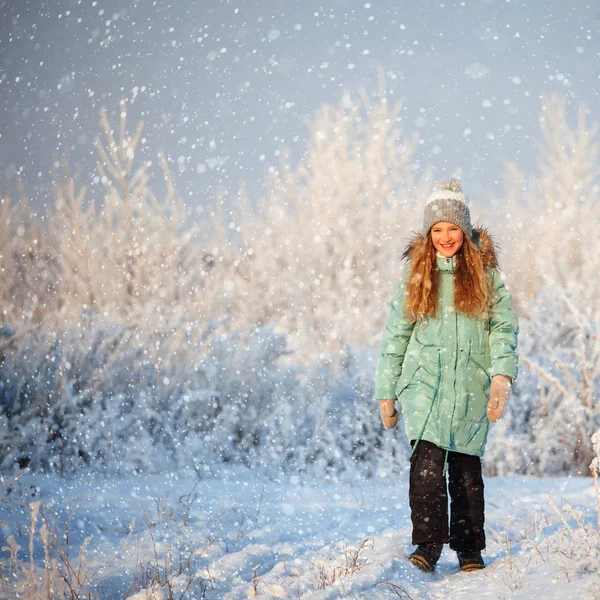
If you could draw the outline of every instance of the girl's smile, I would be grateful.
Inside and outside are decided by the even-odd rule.
[[[448,258],[456,254],[462,246],[463,240],[463,232],[457,225],[447,222],[437,222],[431,229],[431,235],[433,244],[437,251],[444,256]]]

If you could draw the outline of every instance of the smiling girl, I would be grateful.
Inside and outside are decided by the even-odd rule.
[[[407,261],[386,322],[376,374],[376,392],[384,428],[395,427],[399,417],[394,400],[401,404],[406,434],[411,445],[409,491],[412,525],[412,542],[418,548],[408,557],[412,564],[425,571],[433,571],[446,542],[457,552],[460,568],[466,572],[485,567],[481,552],[485,547],[484,518],[484,488],[481,465],[487,438],[489,423],[499,419],[509,398],[510,386],[517,376],[517,338],[519,329],[509,293],[500,276],[494,243],[485,229],[472,227],[466,198],[457,179],[442,181],[425,204],[423,230],[408,245],[403,256]],[[450,497],[450,527],[448,523],[448,490]]]

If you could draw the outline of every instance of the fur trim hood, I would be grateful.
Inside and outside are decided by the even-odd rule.
[[[497,269],[499,268],[497,256],[497,246],[493,240],[488,230],[482,227],[473,228],[472,240],[478,246],[482,259],[483,264],[485,269],[493,268]],[[419,232],[408,242],[402,255],[402,259],[414,260],[418,260],[418,257],[423,256],[427,241],[427,236]]]

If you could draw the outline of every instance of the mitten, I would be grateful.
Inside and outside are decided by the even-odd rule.
[[[398,422],[399,414],[395,407],[395,401],[392,399],[384,399],[379,401],[380,411],[381,418],[385,429],[390,429],[394,427]]]
[[[510,377],[502,375],[495,375],[492,379],[490,390],[490,398],[487,407],[487,415],[490,422],[496,422],[502,417],[505,407],[508,402],[510,395],[510,390],[512,381]]]

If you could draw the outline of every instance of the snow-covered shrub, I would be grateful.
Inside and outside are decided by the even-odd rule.
[[[230,333],[214,325],[198,336],[203,342],[181,349],[178,336],[157,336],[155,331],[129,328],[102,319],[89,310],[81,312],[78,325],[57,332],[36,328],[22,333],[17,330],[5,345],[0,366],[0,469],[8,472],[27,466],[33,470],[69,474],[82,470],[119,474],[189,468],[199,473],[225,462],[242,464],[265,473],[294,472],[323,476],[344,473],[370,475],[379,469],[381,476],[391,474],[405,456],[397,435],[383,433],[373,395],[373,352],[367,348],[354,355],[348,348],[341,368],[281,365],[281,358],[289,353],[285,336],[268,327]],[[172,360],[176,350],[181,360]]]
[[[0,453],[4,469],[29,466],[33,469],[69,473],[79,468],[97,469],[109,472],[152,471],[197,458],[198,462],[216,452],[223,459],[244,454],[264,445],[261,428],[279,393],[288,400],[293,381],[276,366],[277,356],[284,351],[285,340],[268,329],[220,339],[215,331],[185,353],[177,346],[178,336],[174,340],[99,319],[90,311],[81,315],[79,325],[57,332],[36,328],[22,334],[15,332],[14,341],[5,345],[0,366],[0,412],[3,423]],[[182,355],[182,362],[172,360],[175,349]]]
[[[190,423],[190,431],[180,453],[193,459],[193,454],[187,444],[194,446],[194,431],[201,434],[195,441],[200,445],[198,458],[211,462],[232,461],[254,466],[260,463],[276,468],[286,463],[289,446],[293,446],[297,419],[293,413],[302,400],[294,368],[280,367],[279,358],[288,353],[285,335],[275,333],[271,327],[257,328],[250,331],[236,331],[212,339],[208,356],[196,365],[202,386],[188,391],[188,398],[181,398],[175,410],[181,413],[180,423]],[[198,404],[194,414],[189,415],[189,407],[194,403]]]
[[[307,152],[295,167],[289,164],[289,155],[283,152],[280,167],[269,174],[266,197],[254,209],[250,202],[240,203],[233,213],[240,229],[237,255],[225,259],[214,272],[215,277],[232,261],[236,269],[227,269],[236,293],[231,300],[233,316],[246,322],[270,322],[289,333],[290,345],[303,362],[327,359],[337,361],[345,345],[374,344],[384,325],[386,309],[401,272],[400,251],[420,221],[414,206],[428,193],[429,173],[425,168],[417,178],[416,157],[417,139],[400,129],[401,104],[388,102],[382,80],[379,96],[373,103],[364,92],[357,98],[347,91],[337,106],[324,105],[309,123],[310,135]]]
[[[599,480],[600,476],[600,429],[598,429],[591,438],[593,448],[594,456],[589,466],[594,481],[594,485],[596,494],[598,525],[598,529],[600,532],[600,484]]]
[[[508,164],[505,178],[507,202],[500,207],[502,218],[499,223],[500,243],[507,251],[502,257],[508,280],[513,287],[519,308],[537,295],[545,285],[558,286],[563,289],[577,285],[582,298],[594,303],[597,297],[597,257],[600,250],[600,240],[597,234],[597,224],[600,219],[600,170],[598,166],[598,122],[588,123],[588,111],[584,105],[579,107],[576,126],[571,125],[564,96],[553,95],[542,99],[542,111],[539,118],[541,136],[537,158],[537,171],[531,174],[522,173],[512,162]]]
[[[383,326],[385,310],[400,271],[400,251],[418,220],[413,205],[429,191],[429,169],[416,176],[416,137],[400,130],[402,105],[388,102],[382,75],[379,98],[374,102],[362,91],[357,98],[347,91],[337,106],[323,106],[308,124],[311,133],[307,152],[295,167],[284,149],[280,167],[269,174],[266,197],[256,202],[247,198],[241,189],[239,203],[222,199],[196,219],[175,192],[166,159],[161,156],[166,193],[160,200],[155,197],[147,173],[148,162],[140,154],[141,123],[131,135],[126,128],[126,104],[119,105],[120,122],[114,126],[103,109],[100,121],[103,134],[96,141],[99,176],[105,194],[96,204],[89,200],[85,183],[72,176],[66,159],[53,174],[54,204],[48,208],[47,226],[28,211],[26,199],[14,206],[5,198],[0,209],[0,264],[5,275],[2,296],[5,321],[49,324],[51,328],[72,320],[83,306],[125,325],[162,325],[164,313],[177,313],[197,331],[208,318],[226,319],[228,331],[270,324],[288,335],[288,343],[302,362],[337,360],[344,345],[371,344]]]
[[[416,177],[415,140],[398,129],[400,106],[387,102],[383,82],[378,101],[345,93],[338,107],[324,106],[308,124],[311,134],[306,154],[295,167],[286,152],[269,178],[266,197],[253,204],[240,192],[241,202],[225,213],[223,200],[196,224],[173,188],[166,159],[161,157],[167,194],[158,202],[137,154],[142,125],[130,136],[125,128],[125,105],[120,105],[121,125],[113,130],[104,111],[100,119],[104,136],[96,141],[104,198],[97,206],[86,201],[86,186],[70,176],[66,160],[54,178],[55,202],[44,225],[28,210],[25,198],[15,206],[3,197],[0,207],[1,322],[18,323],[17,332],[0,335],[0,444],[4,469],[19,465],[68,473],[83,466],[117,472],[158,469],[167,464],[203,469],[217,461],[241,462],[257,468],[337,473],[357,468],[384,476],[398,468],[406,450],[402,427],[383,434],[373,398],[374,361],[389,302],[401,271],[400,252],[422,213],[414,208],[428,192],[429,170]],[[510,167],[507,178],[508,205],[500,207],[508,227],[498,238],[508,252],[501,259],[521,322],[521,372],[506,419],[492,427],[486,464],[493,473],[585,472],[590,454],[589,433],[597,424],[597,314],[590,312],[600,294],[594,258],[600,250],[594,228],[600,220],[600,206],[595,125],[588,126],[583,108],[576,128],[569,127],[562,99],[546,99],[540,123],[542,134],[538,173],[529,177]],[[486,225],[494,215],[483,212]]]
[[[374,386],[373,377],[377,355],[371,348],[363,346],[356,349],[346,346],[340,362],[340,367],[330,381],[328,393],[324,398],[319,410],[318,424],[311,442],[311,453],[320,458],[324,469],[332,474],[350,470],[363,477],[397,477],[406,467],[408,448],[403,429],[403,423],[401,418],[396,428],[387,432],[383,431],[379,413],[378,403],[374,398]]]
[[[573,283],[569,289],[545,286],[535,300],[529,302],[526,314],[521,320],[520,349],[522,365],[514,396],[509,405],[506,419],[493,427],[489,445],[490,465],[499,474],[514,472],[543,475],[570,473],[586,476],[594,455],[591,438],[600,425],[600,329],[600,308],[597,303],[590,306],[584,298],[581,285]]]
[[[0,370],[0,408],[10,427],[2,444],[3,466],[29,466],[36,470],[70,472],[82,465],[94,466],[105,465],[109,471],[119,471],[119,456],[125,444],[134,438],[141,447],[147,432],[139,428],[141,411],[130,417],[134,397],[152,386],[143,368],[136,369],[136,356],[144,350],[133,343],[132,332],[116,324],[97,323],[92,312],[81,317],[80,326],[57,332],[38,327],[15,335],[15,341],[4,349]]]
[[[488,472],[499,474],[519,473],[542,474],[574,473],[587,475],[591,454],[590,435],[599,425],[599,369],[598,298],[600,294],[597,272],[600,241],[596,231],[600,216],[600,172],[598,168],[597,123],[589,124],[585,107],[579,107],[576,127],[570,124],[565,98],[552,96],[544,98],[540,120],[541,139],[537,160],[537,172],[527,175],[509,163],[506,179],[507,202],[498,207],[502,214],[499,243],[507,251],[500,256],[505,278],[511,290],[521,326],[519,341],[520,371],[506,417],[492,428],[486,456]]]

